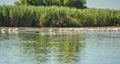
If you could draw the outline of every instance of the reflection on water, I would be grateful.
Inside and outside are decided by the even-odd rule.
[[[111,33],[106,32],[100,33],[91,32],[85,33],[78,33],[60,33],[56,32],[55,34],[52,34],[48,32],[43,32],[40,34],[27,33],[11,34],[0,34],[0,63],[3,64],[119,64],[120,62],[120,54],[119,56],[120,50],[120,41],[119,43],[120,37],[120,33],[115,32]]]
[[[27,35],[24,34],[22,35],[20,35],[20,37],[23,42],[21,45],[21,48],[23,48],[22,51],[23,53],[32,56],[30,55],[34,55],[32,57],[40,63],[42,62],[46,63],[51,62],[51,64],[52,64],[55,63],[53,64],[59,63],[61,64],[66,63],[70,63],[68,64],[72,63],[79,62],[80,58],[79,55],[81,51],[81,49],[84,45],[83,46],[80,42],[81,38],[80,40],[80,34],[78,37],[78,34],[72,35],[74,34],[67,34],[66,36],[66,34],[46,35],[42,36],[44,35],[25,34]],[[85,38],[83,37],[82,39],[84,40]]]

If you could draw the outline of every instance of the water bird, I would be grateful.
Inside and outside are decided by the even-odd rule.
[[[13,28],[13,31],[19,31],[19,28]]]
[[[9,28],[8,31],[13,31],[13,29],[11,28]]]
[[[52,29],[47,30],[50,32],[51,32],[54,30]]]
[[[68,29],[69,32],[73,32],[75,30],[71,28]]]
[[[7,31],[7,33],[18,33],[19,32],[19,28],[8,28]]]
[[[12,28],[8,28],[7,31],[9,33],[13,33],[13,29]]]
[[[63,32],[63,29],[61,28],[60,27],[59,32]]]
[[[61,28],[60,27],[59,32],[68,32],[68,29],[66,28]]]
[[[78,31],[79,28],[75,28],[74,31]]]
[[[111,30],[111,28],[109,28],[108,27],[107,32],[110,32]]]
[[[7,32],[6,29],[2,28],[4,29],[1,29],[1,33],[6,33]]]
[[[87,30],[91,32],[96,31],[95,29],[91,28]]]
[[[108,31],[114,32],[118,30],[116,28],[112,28]]]

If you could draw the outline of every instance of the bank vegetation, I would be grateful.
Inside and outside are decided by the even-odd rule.
[[[120,10],[103,9],[83,9],[71,8],[65,7],[49,6],[50,7],[44,6],[36,6],[38,7],[34,6],[0,6],[0,26],[11,27],[100,27],[105,26],[103,27],[108,26],[120,26]]]

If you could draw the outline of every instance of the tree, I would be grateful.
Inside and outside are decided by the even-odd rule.
[[[69,4],[67,5],[70,7],[82,8],[86,8],[85,3],[86,5],[86,0],[70,0]]]
[[[86,2],[86,0],[16,0],[15,5],[26,5],[39,6],[55,6],[53,5],[58,6],[64,6],[69,7],[82,8],[86,8],[86,4],[85,6]]]
[[[32,5],[36,6],[43,5],[43,1],[45,0],[15,0],[17,1],[13,3],[16,5]]]

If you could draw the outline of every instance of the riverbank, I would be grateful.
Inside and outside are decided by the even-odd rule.
[[[116,26],[120,26],[120,10],[101,9],[80,9],[64,7],[50,6],[51,7],[43,6],[37,6],[39,7],[31,6],[0,6],[0,26],[11,27],[103,27]]]

